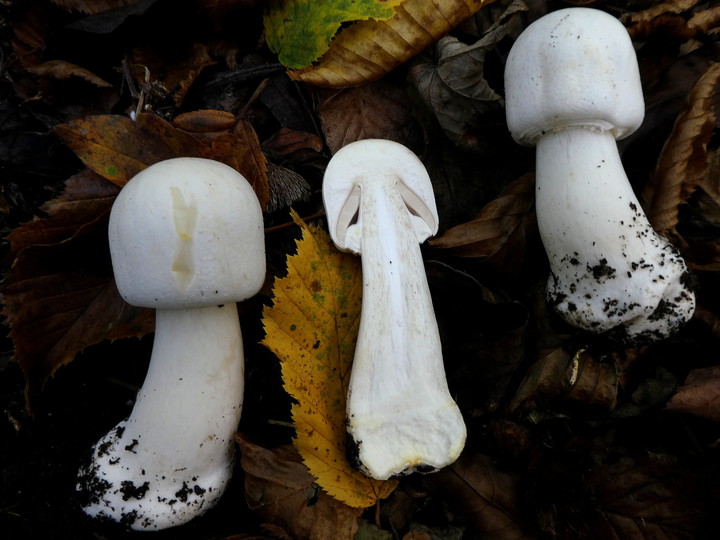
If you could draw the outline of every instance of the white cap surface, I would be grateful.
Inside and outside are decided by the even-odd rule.
[[[507,124],[514,139],[520,144],[533,145],[542,134],[571,126],[584,126],[610,132],[618,139],[628,136],[641,125],[644,115],[644,102],[637,60],[631,39],[624,26],[614,17],[600,10],[588,8],[568,8],[552,12],[537,20],[527,27],[515,42],[509,54],[505,69],[506,112]]]
[[[265,255],[262,211],[253,189],[242,175],[229,166],[212,160],[197,158],[176,158],[157,163],[140,172],[123,187],[112,208],[108,232],[113,268],[118,289],[123,298],[131,305],[153,308],[186,308],[240,301],[257,293],[263,284],[265,273]]]
[[[388,140],[366,139],[353,142],[339,150],[330,161],[326,169],[323,182],[323,199],[327,217],[329,232],[337,247],[360,254],[360,229],[356,220],[363,217],[357,215],[360,209],[360,199],[363,195],[363,184],[383,184],[385,190],[397,189],[408,210],[419,244],[436,233],[439,223],[432,183],[422,162],[414,153],[402,144]]]

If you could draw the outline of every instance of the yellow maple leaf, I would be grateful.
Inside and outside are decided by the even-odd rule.
[[[369,478],[352,468],[346,456],[345,404],[360,317],[362,290],[362,278],[359,258],[336,250],[327,232],[319,228],[305,224],[293,212],[293,219],[302,227],[302,237],[297,243],[297,253],[287,257],[288,276],[276,280],[273,289],[273,305],[264,307],[263,322],[266,334],[262,342],[281,360],[282,374],[285,389],[296,401],[291,408],[296,430],[295,444],[311,474],[316,478],[318,485],[335,498],[352,507],[361,508],[371,506],[391,494],[397,485],[396,481],[378,481]]]

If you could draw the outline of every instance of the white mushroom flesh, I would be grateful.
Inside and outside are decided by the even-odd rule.
[[[448,389],[444,369],[440,339],[419,244],[437,229],[437,217],[431,186],[421,162],[406,148],[389,141],[366,140],[354,143],[340,150],[329,164],[325,177],[324,196],[332,235],[339,247],[362,254],[363,296],[360,326],[349,387],[347,407],[348,431],[354,442],[359,467],[367,475],[377,479],[385,479],[417,470],[427,472],[443,467],[455,461],[464,447],[466,430],[462,416]]]

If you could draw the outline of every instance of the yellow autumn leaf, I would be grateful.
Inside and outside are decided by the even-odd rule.
[[[360,318],[362,287],[361,267],[358,258],[338,251],[327,234],[320,228],[303,224],[294,213],[292,218],[302,227],[302,238],[297,243],[297,253],[287,257],[288,276],[276,280],[273,289],[273,305],[264,308],[263,321],[266,334],[262,342],[280,359],[285,390],[296,400],[291,409],[296,429],[295,444],[311,474],[317,479],[317,484],[333,497],[352,507],[361,508],[371,506],[394,491],[397,482],[372,480],[352,468],[346,457],[345,403]]]
[[[320,57],[317,63],[306,68],[289,71],[289,76],[293,79],[321,86],[334,87],[345,87],[354,86],[380,78],[422,51],[472,15],[482,7],[495,0],[436,0],[432,2],[425,0],[406,0],[395,8],[396,14],[387,20],[367,20],[355,22],[339,31],[330,43],[329,50]]]

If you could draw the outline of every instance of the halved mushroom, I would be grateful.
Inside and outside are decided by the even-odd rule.
[[[449,391],[446,380],[439,334],[419,244],[437,231],[438,219],[431,181],[421,161],[409,150],[400,144],[383,140],[362,140],[343,147],[330,161],[324,177],[323,194],[330,235],[338,248],[362,255],[363,291],[361,319],[347,401],[348,431],[356,445],[359,469],[369,476],[380,480],[418,470],[425,472],[438,469],[455,461],[464,447],[466,430],[462,416]]]

